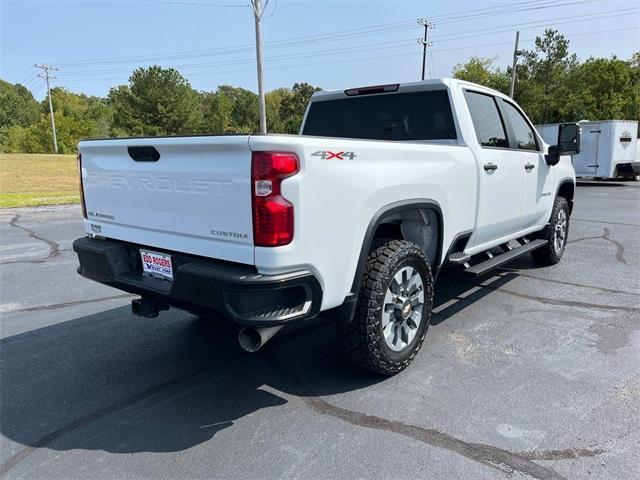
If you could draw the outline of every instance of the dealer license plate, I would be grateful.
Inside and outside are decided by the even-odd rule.
[[[140,249],[140,253],[142,261],[143,270],[143,274],[154,277],[158,277],[170,280],[173,280],[173,269],[171,255]]]

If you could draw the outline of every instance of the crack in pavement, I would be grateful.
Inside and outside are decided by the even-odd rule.
[[[572,448],[561,450],[545,450],[514,453],[491,445],[468,442],[437,430],[386,419],[380,417],[346,409],[331,404],[317,396],[310,395],[298,397],[315,412],[338,419],[356,426],[395,433],[433,446],[451,451],[492,468],[507,472],[515,470],[538,479],[562,479],[563,477],[552,469],[536,464],[533,460],[561,460],[596,456],[606,451],[598,448]],[[42,448],[64,435],[83,426],[128,406],[173,385],[192,378],[213,366],[208,364],[193,371],[164,382],[84,416],[44,436],[29,446],[16,453],[0,466],[0,475],[4,475],[10,469],[38,448]],[[475,284],[484,288],[527,299],[549,304],[563,306],[639,312],[639,308],[603,305],[563,300],[556,300],[528,295],[497,287]],[[50,249],[49,254],[46,258],[2,263],[41,263],[60,254],[59,244],[38,236],[36,233],[18,224],[19,214],[10,221],[11,226],[24,230],[32,238],[46,243]],[[64,308],[70,306],[125,297],[130,295],[120,295],[111,297],[31,307],[12,311],[19,312]],[[626,264],[624,257],[624,247],[614,240],[608,238],[609,230],[605,228],[603,235],[575,240],[569,243],[591,239],[605,239],[617,246],[616,259]],[[294,378],[294,383],[302,385],[307,391],[311,390],[289,366],[278,366],[279,375],[288,374]],[[272,367],[281,362],[274,361]]]
[[[640,224],[630,224],[626,223],[614,222],[598,220],[583,219],[577,218],[571,218],[571,221],[578,221],[592,223],[608,224],[613,225],[621,226],[640,227]]]
[[[315,395],[294,395],[314,411],[322,415],[329,416],[359,427],[395,433],[433,446],[451,451],[489,467],[510,473],[518,471],[534,478],[543,480],[552,479],[557,480],[565,478],[552,469],[536,464],[531,460],[558,460],[597,455],[605,451],[600,449],[573,448],[562,450],[536,451],[519,453],[514,453],[501,448],[486,444],[468,442],[435,429],[422,427],[359,412],[336,406]],[[264,362],[264,366],[276,374],[288,373],[288,379],[292,390],[313,391],[294,370],[269,353],[269,362]],[[280,390],[277,390],[280,394],[286,394]]]
[[[580,238],[569,241],[566,243],[575,243],[588,240],[596,240],[601,239],[610,242],[616,246],[616,251],[615,255],[617,261],[622,263],[627,265],[627,263],[624,257],[625,249],[624,245],[617,241],[609,238],[610,233],[611,233],[609,229],[605,227],[603,230],[603,234],[599,236],[585,237]]]
[[[130,294],[120,294],[111,296],[92,299],[71,301],[57,304],[43,305],[22,308],[18,309],[3,311],[0,312],[2,314],[32,312],[46,310],[52,310],[70,307],[73,306],[88,304],[104,301],[127,298],[135,295]]]
[[[593,289],[609,293],[621,294],[637,296],[640,296],[640,293],[621,290],[612,289],[590,285],[576,283],[540,277],[522,272],[522,270],[505,267],[500,267],[496,269],[505,272],[515,273],[523,277],[534,279],[544,282],[548,282],[553,283],[564,285],[579,287]]]
[[[482,288],[486,288],[493,291],[500,292],[520,298],[534,301],[546,304],[558,306],[574,307],[590,309],[596,309],[606,311],[622,311],[634,313],[640,313],[640,308],[618,305],[607,305],[568,300],[562,300],[540,297],[517,292],[500,287],[496,287],[486,283],[486,281],[480,284],[461,279],[460,281],[472,286],[477,286]]]
[[[26,263],[43,263],[59,255],[61,252],[59,243],[40,236],[33,231],[17,223],[20,217],[19,213],[12,218],[9,224],[12,227],[20,229],[28,233],[29,237],[44,243],[49,247],[49,252],[47,256],[43,258],[26,260],[16,260],[0,262],[0,265],[4,265]]]
[[[604,449],[598,448],[569,448],[571,449],[553,450],[531,451],[523,452],[519,452],[518,455],[531,460],[564,460],[577,459],[583,457],[593,457],[606,452]]]
[[[453,436],[434,429],[421,427],[342,408],[331,404],[317,397],[300,397],[309,407],[318,413],[340,419],[355,426],[391,432],[440,448],[452,451],[489,467],[508,472],[515,470],[538,479],[564,479],[561,475],[549,468],[537,464],[527,458],[500,448],[485,444],[467,442]]]
[[[485,444],[468,442],[439,431],[350,410],[333,405],[313,394],[305,395],[287,394],[278,389],[272,388],[285,395],[298,398],[317,413],[335,418],[359,427],[392,432],[430,445],[457,453],[469,459],[498,470],[509,473],[517,471],[541,480],[560,480],[565,478],[552,469],[537,464],[532,460],[551,460],[574,459],[581,457],[592,457],[605,451],[595,448],[572,448],[561,450],[551,450],[514,453],[501,448]],[[120,400],[83,416],[39,438],[7,459],[0,467],[0,475],[4,476],[10,470],[38,449],[46,447],[58,439],[76,430],[116,412],[122,410],[164,390],[194,379],[220,363],[214,362],[205,364],[191,371],[150,387],[138,393]],[[260,361],[267,370],[284,379],[289,391],[303,390],[309,392],[314,392],[288,365],[284,365],[273,353],[267,352],[265,356],[269,357],[269,361]]]
[[[610,200],[634,201],[638,200],[635,198],[624,197],[614,196],[609,194],[603,193],[604,194],[585,195],[583,196],[590,198],[606,200],[612,199]]]

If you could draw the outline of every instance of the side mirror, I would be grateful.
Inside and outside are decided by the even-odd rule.
[[[574,155],[580,153],[580,136],[581,132],[580,125],[576,123],[568,123],[559,125],[558,134],[558,140],[556,145],[550,146],[546,158],[547,163],[552,166],[558,163],[561,155]]]
[[[576,123],[568,123],[566,124],[560,124],[558,132],[558,139],[559,155],[574,155],[580,153],[580,136],[581,132],[580,125]]]

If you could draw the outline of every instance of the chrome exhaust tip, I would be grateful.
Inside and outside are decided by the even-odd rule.
[[[252,353],[256,352],[262,348],[269,340],[283,328],[282,324],[281,326],[256,328],[252,327],[245,327],[238,333],[238,340],[241,347],[246,351]]]

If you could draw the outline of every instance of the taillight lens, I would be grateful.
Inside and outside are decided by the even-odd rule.
[[[295,174],[299,171],[298,157],[294,153],[276,152],[252,152],[253,228],[255,246],[274,247],[288,244],[293,240],[294,226],[294,206],[281,195],[281,181],[286,178]]]
[[[83,217],[87,220],[87,213],[85,199],[84,195],[84,191],[82,175],[82,158],[81,154],[78,154],[77,157],[79,180],[80,201],[82,208]]]

